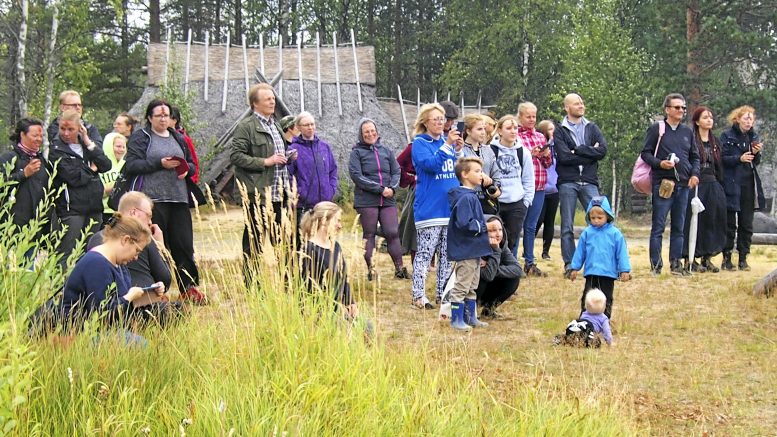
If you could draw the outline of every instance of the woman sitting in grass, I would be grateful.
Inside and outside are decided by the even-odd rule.
[[[150,232],[148,227],[135,218],[116,213],[108,220],[103,232],[103,244],[98,245],[84,255],[75,265],[65,284],[61,304],[61,312],[70,328],[79,328],[84,321],[94,313],[102,313],[110,325],[121,321],[122,316],[128,314],[130,303],[142,297],[145,291],[139,287],[131,287],[131,278],[125,265],[136,259],[143,249],[150,242]],[[163,283],[157,282],[152,292],[162,296],[165,290]],[[137,340],[133,334],[127,334],[127,340],[133,342]]]
[[[358,316],[358,308],[352,297],[350,286],[347,275],[345,261],[341,246],[336,240],[336,235],[342,227],[341,221],[342,211],[340,207],[332,202],[324,201],[318,203],[304,214],[300,224],[302,237],[305,242],[302,260],[302,277],[306,282],[308,291],[321,290],[331,295],[336,303],[336,308],[343,306],[347,320],[352,320]]]

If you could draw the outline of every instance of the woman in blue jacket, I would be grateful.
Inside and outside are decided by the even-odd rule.
[[[735,109],[727,116],[732,126],[721,134],[721,141],[723,148],[724,180],[723,184],[727,202],[727,225],[726,242],[724,247],[722,268],[726,270],[735,270],[732,261],[732,253],[736,235],[736,248],[739,253],[738,270],[750,270],[747,260],[752,240],[754,211],[764,207],[765,199],[757,167],[761,161],[762,144],[758,135],[754,130],[755,118],[755,108],[745,105]]]
[[[430,263],[435,253],[439,253],[436,294],[439,301],[451,271],[451,265],[447,255],[447,228],[451,213],[447,198],[448,190],[459,186],[454,169],[456,157],[461,151],[463,143],[457,130],[453,126],[446,139],[443,135],[443,128],[446,121],[445,112],[441,105],[435,103],[422,106],[414,125],[415,137],[412,144],[412,158],[417,177],[416,192],[414,203],[414,216],[417,232],[417,251],[413,264],[412,304],[417,308],[426,309],[435,309],[434,305],[430,303],[425,294],[425,283]]]
[[[376,275],[372,261],[372,256],[375,249],[375,238],[379,222],[388,245],[388,250],[395,267],[395,277],[401,279],[409,279],[410,276],[403,264],[401,247],[398,230],[398,215],[395,196],[399,183],[401,170],[393,152],[381,144],[375,122],[367,118],[361,118],[358,127],[358,141],[351,151],[349,162],[349,174],[355,185],[354,206],[359,214],[365,242],[365,251],[364,258],[368,268],[368,280],[372,280]]]

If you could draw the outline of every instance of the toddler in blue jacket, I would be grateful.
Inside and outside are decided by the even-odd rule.
[[[611,316],[615,280],[628,281],[630,276],[631,267],[625,239],[622,233],[613,225],[614,217],[606,197],[600,196],[592,199],[587,207],[586,218],[588,225],[581,234],[570,267],[570,279],[575,280],[579,269],[584,268],[585,285],[581,300],[581,313],[586,310],[585,303],[586,293],[593,288],[598,288],[603,292],[606,298],[606,306],[604,313],[609,320]]]
[[[447,250],[448,260],[456,262],[452,272],[455,276],[453,287],[450,291],[451,311],[451,327],[460,330],[470,330],[473,326],[477,327],[488,326],[477,319],[476,305],[477,299],[476,290],[479,284],[481,259],[492,253],[484,215],[476,190],[480,189],[483,178],[482,173],[482,161],[476,157],[466,157],[457,159],[454,172],[462,185],[448,190],[448,198],[451,208],[451,215],[447,230]]]

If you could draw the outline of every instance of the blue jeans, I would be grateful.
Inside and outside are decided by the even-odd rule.
[[[523,245],[525,265],[530,265],[535,264],[534,248],[537,224],[538,220],[543,208],[545,194],[544,191],[536,191],[534,195],[533,203],[529,206],[523,226]]]
[[[599,196],[599,191],[597,186],[592,184],[580,184],[572,182],[558,185],[560,206],[561,226],[561,247],[562,257],[566,269],[570,263],[575,253],[574,225],[574,221],[576,206],[576,201],[580,201],[584,212],[593,197]]]
[[[670,261],[678,260],[682,258],[684,238],[683,232],[689,192],[687,185],[682,185],[678,182],[671,197],[667,199],[661,198],[658,194],[660,184],[654,184],[652,191],[652,224],[649,242],[649,250],[651,267],[660,269],[663,265],[661,254],[663,233],[665,229],[667,214],[671,213],[671,222],[669,256]]]

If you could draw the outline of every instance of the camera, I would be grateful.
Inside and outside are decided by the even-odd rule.
[[[488,196],[492,197],[496,197],[499,187],[495,184],[491,184],[491,185],[484,187],[483,188]]]

